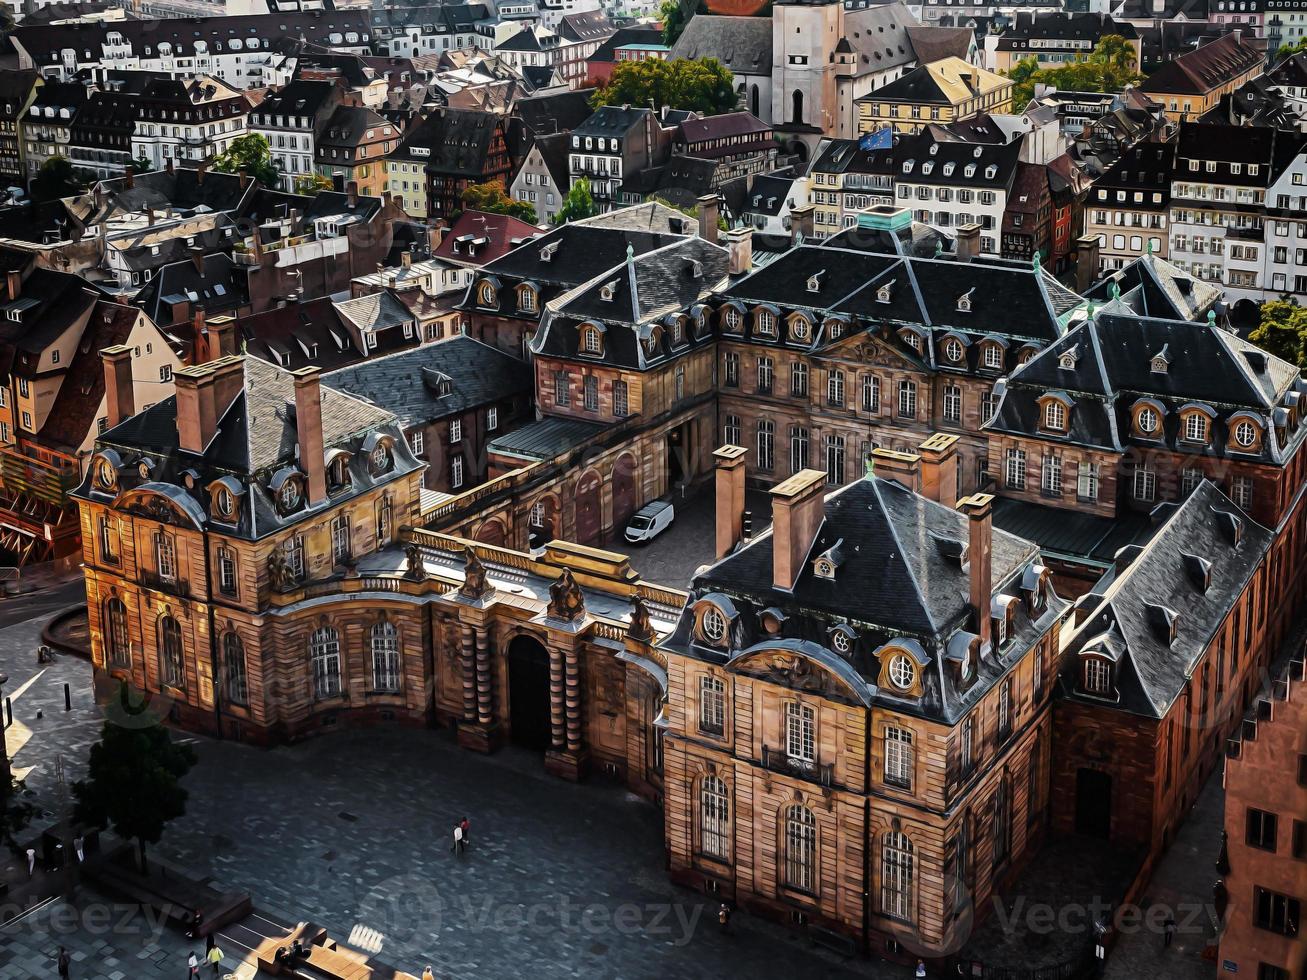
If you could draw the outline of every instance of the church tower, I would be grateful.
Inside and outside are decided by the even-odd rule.
[[[837,66],[833,52],[844,34],[844,8],[841,0],[777,0],[773,8],[773,60],[772,117],[776,132],[795,135],[813,146],[823,133],[834,133],[838,126]]]

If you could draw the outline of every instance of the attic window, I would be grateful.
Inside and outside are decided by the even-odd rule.
[[[1162,350],[1150,360],[1150,371],[1155,374],[1164,374],[1168,373],[1170,359],[1167,347],[1164,346]]]
[[[877,301],[880,303],[890,303],[892,298],[892,287],[895,281],[891,281],[878,288],[877,293]]]
[[[1112,687],[1112,666],[1108,661],[1098,657],[1085,657],[1083,666],[1082,687],[1084,692],[1091,695],[1105,697],[1111,695]]]
[[[602,286],[600,290],[600,299],[606,302],[613,302],[615,291],[617,286],[617,282],[613,281]]]
[[[969,313],[972,311],[972,301],[971,297],[974,292],[974,287],[960,296],[957,301],[957,311]]]
[[[1210,588],[1212,563],[1203,557],[1187,553],[1182,553],[1182,562],[1191,582],[1200,593],[1204,593]]]
[[[807,291],[814,293],[819,292],[821,288],[821,279],[825,274],[825,270],[821,270],[808,278],[807,283]]]
[[[1078,353],[1074,348],[1061,354],[1058,360],[1058,369],[1071,371],[1075,370]]]

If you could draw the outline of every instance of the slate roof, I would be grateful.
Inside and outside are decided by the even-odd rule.
[[[825,497],[823,521],[791,591],[773,588],[773,529],[768,530],[696,576],[685,612],[665,648],[727,665],[760,649],[792,649],[839,673],[863,704],[892,702],[897,709],[954,724],[1005,673],[1011,663],[1039,640],[1066,605],[1049,589],[1039,591],[1040,604],[1033,613],[1020,601],[1008,642],[998,653],[984,656],[974,682],[958,684],[946,664],[952,645],[971,636],[973,617],[969,604],[969,568],[964,563],[969,533],[967,515],[913,493],[895,481],[871,476],[849,484]],[[1032,543],[994,529],[991,548],[992,595],[1021,599],[1028,570],[1038,566],[1038,548]],[[908,646],[924,661],[921,700],[908,699],[876,686],[878,650],[889,641]],[[732,618],[729,650],[723,652],[699,643],[692,632],[692,607],[699,599],[717,603]],[[815,575],[813,558],[834,549],[840,558],[833,581]],[[838,625],[850,630],[855,638],[851,651],[841,656],[831,648],[830,633]],[[769,636],[760,625],[762,611],[775,608],[785,618],[778,634]]]
[[[105,294],[98,287],[79,276],[35,267],[22,273],[23,278],[18,298],[10,296],[6,285],[0,311],[0,368],[28,377],[36,376],[41,353],[76,324]],[[10,310],[20,311],[21,320],[13,321],[7,316]]]
[[[336,388],[394,415],[403,428],[407,429],[532,392],[534,374],[529,364],[466,335],[457,335],[444,340],[399,353],[376,358],[323,376],[323,385]],[[447,394],[440,394],[440,377],[452,381]]]
[[[895,150],[897,182],[966,187],[977,190],[1009,188],[1016,172],[1023,141],[1017,140],[999,145],[956,142],[939,138],[928,129],[917,134],[901,139]],[[929,166],[930,174],[924,173]]]
[[[1223,299],[1221,288],[1195,277],[1167,261],[1150,253],[1133,260],[1123,268],[1109,273],[1084,294],[1086,298],[1100,305],[1116,302],[1142,316],[1162,319],[1196,321],[1201,319]]]
[[[950,27],[909,24],[907,29],[912,48],[919,63],[925,64],[945,58],[954,57],[966,60],[975,39],[975,32],[967,27]]]
[[[581,89],[572,91],[542,93],[517,100],[514,106],[514,114],[520,117],[527,133],[537,138],[543,134],[567,133],[590,117],[594,110],[589,101],[594,89]]]
[[[663,47],[663,36],[661,28],[645,27],[623,27],[617,29],[613,35],[603,42],[587,60],[596,63],[610,63],[616,61],[616,52],[618,48],[633,45],[648,45]]]
[[[133,298],[133,303],[141,308],[159,325],[166,326],[174,322],[170,310],[171,305],[182,298],[188,299],[192,310],[202,309],[210,316],[224,312],[231,312],[248,303],[247,280],[244,270],[236,265],[227,253],[211,253],[201,259],[202,272],[190,258],[161,267],[156,276]]]
[[[389,130],[389,136],[398,139],[401,134],[395,126],[372,109],[364,106],[341,105],[336,107],[332,114],[319,130],[316,136],[315,152],[318,163],[329,164],[325,150],[335,147],[350,149],[372,142],[381,142],[388,137],[385,131]],[[370,142],[366,136],[370,130],[374,134]],[[345,158],[344,163],[352,162],[350,158]]]
[[[301,302],[290,301],[281,306],[258,313],[241,316],[236,321],[240,339],[248,354],[291,370],[314,365],[326,371],[352,364],[365,357],[350,332],[342,322],[329,296]]]
[[[268,93],[254,110],[252,114],[264,117],[279,115],[289,115],[315,117],[324,106],[336,87],[335,83],[329,81],[296,78],[280,89]]]
[[[997,44],[999,50],[1019,50],[1037,54],[1040,49],[1032,49],[1029,42],[1033,39],[1048,41],[1090,41],[1095,43],[1104,36],[1117,35],[1129,40],[1136,40],[1138,35],[1134,25],[1124,20],[1115,22],[1111,16],[1101,13],[1031,12],[1018,12],[1013,21],[999,36]]]
[[[606,37],[614,33],[616,29],[602,10],[589,10],[566,15],[561,18],[557,30],[558,36],[568,43],[580,43]]]
[[[492,139],[498,126],[502,124],[502,117],[490,112],[450,108],[437,110],[410,132],[393,155],[412,159],[425,164],[427,172],[434,174],[478,178],[485,172]],[[414,147],[424,148],[430,152],[424,155],[416,155],[411,152]]]
[[[787,200],[791,189],[798,178],[792,173],[773,172],[769,174],[760,174],[755,178],[742,203],[740,211],[775,217],[781,214],[786,207]]]
[[[1202,655],[1255,574],[1274,539],[1274,533],[1252,521],[1211,482],[1204,480],[1169,516],[1127,568],[1105,579],[1081,602],[1093,610],[1070,638],[1067,665],[1059,681],[1064,697],[1152,718],[1164,718],[1184,691]],[[1081,656],[1087,653],[1105,654],[1115,662],[1114,685],[1119,700],[1108,702],[1081,693]],[[1168,612],[1175,617],[1175,638],[1171,641],[1165,621]]]
[[[1153,534],[1154,526],[1148,515],[1139,511],[1123,509],[1113,516],[1098,515],[1057,506],[1038,504],[1012,497],[996,497],[993,504],[993,520],[995,526],[1015,535],[1035,542],[1045,556],[1056,559],[1075,558],[1078,562],[1095,564],[1102,568],[1109,567],[1122,547],[1145,540]]]
[[[771,19],[764,17],[723,16],[696,13],[689,21],[669,53],[668,58],[696,60],[705,57],[714,57],[734,74],[770,76],[772,69],[773,44]]]
[[[1041,430],[1038,398],[1051,390],[1070,395],[1067,442],[1121,453],[1130,444],[1168,448],[1180,454],[1225,455],[1235,453],[1226,443],[1226,423],[1235,412],[1249,412],[1268,433],[1258,454],[1240,451],[1237,457],[1273,464],[1283,463],[1307,432],[1307,427],[1277,429],[1273,420],[1285,399],[1301,387],[1298,369],[1213,324],[1163,320],[1101,311],[1091,320],[1084,321],[1010,375],[994,419],[984,428],[995,431],[1027,434]],[[1207,405],[1216,416],[1210,428],[1210,445],[1191,446],[1181,438],[1180,408],[1191,403]],[[1140,439],[1131,433],[1131,410],[1141,397],[1157,401],[1164,417],[1158,439]],[[1164,352],[1170,363],[1165,374],[1152,371],[1153,358]],[[1062,353],[1075,351],[1074,370],[1058,366]]]
[[[653,115],[653,110],[647,107],[600,106],[582,123],[573,130],[573,135],[582,136],[623,136],[637,125],[642,125],[646,116]]]
[[[97,451],[113,449],[126,464],[120,469],[120,487],[124,492],[142,484],[135,471],[135,463],[144,456],[154,462],[147,486],[179,502],[199,525],[210,524],[208,486],[220,477],[231,476],[245,489],[239,524],[233,529],[237,537],[257,539],[306,519],[318,519],[325,504],[283,515],[276,507],[268,483],[277,472],[297,465],[294,381],[291,373],[257,358],[244,357],[242,361],[242,386],[218,421],[217,432],[202,455],[183,451],[178,444],[175,395],[111,428],[97,440]],[[324,450],[343,449],[350,453],[350,495],[365,492],[420,468],[422,464],[412,456],[393,415],[332,387],[321,387],[321,407]],[[393,464],[387,471],[375,476],[368,465],[363,441],[374,432],[391,437]],[[103,502],[107,496],[97,489],[89,474],[73,496]],[[182,478],[188,470],[193,472],[193,488],[185,489]],[[342,497],[336,493],[329,504],[336,505]]]
[[[1116,208],[1125,206],[1127,202],[1117,202],[1114,191],[1119,190],[1144,192],[1143,200],[1136,202],[1127,194],[1130,209],[1164,211],[1170,201],[1171,181],[1174,174],[1176,141],[1165,142],[1146,141],[1131,147],[1105,172],[1095,180],[1086,203],[1086,207]],[[1161,194],[1161,201],[1153,200],[1153,194]]]
[[[855,100],[859,102],[900,102],[945,105],[958,105],[976,96],[977,92],[987,94],[999,91],[1011,83],[1008,79],[970,64],[958,57],[949,57],[927,64],[918,65],[895,80]]]
[[[595,437],[611,429],[610,424],[571,417],[550,416],[495,438],[486,447],[488,453],[502,454],[527,459],[547,460],[567,451],[585,444]]]
[[[148,207],[162,212],[166,209],[183,214],[238,210],[252,195],[257,182],[251,181],[242,189],[239,175],[181,167],[176,167],[171,171],[163,170],[133,175],[130,188],[126,177],[101,180],[95,186],[102,196],[89,192],[69,200],[68,209],[70,214],[85,226],[96,224],[116,214],[145,212]],[[84,109],[82,114],[94,111],[93,101]]]
[[[915,62],[917,57],[909,32],[919,23],[903,3],[888,3],[846,8],[844,16],[844,41],[848,43],[857,55],[854,71],[854,77],[883,72]]]
[[[335,303],[338,314],[346,321],[364,333],[377,332],[404,325],[413,323],[413,317],[409,310],[393,298],[388,291],[383,290],[378,292]]]

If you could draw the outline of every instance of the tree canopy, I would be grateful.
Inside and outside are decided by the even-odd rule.
[[[663,34],[664,42],[669,48],[679,39],[690,19],[697,14],[708,14],[708,9],[703,0],[663,0],[659,9],[659,17],[663,25]]]
[[[1277,62],[1291,56],[1307,51],[1307,36],[1299,39],[1297,43],[1293,44],[1286,43],[1281,45],[1277,50],[1275,58]]]
[[[1307,310],[1287,298],[1263,303],[1260,307],[1260,324],[1249,333],[1249,340],[1271,354],[1301,367],[1307,366]]]
[[[215,171],[229,173],[237,173],[243,168],[247,175],[259,181],[268,188],[277,188],[280,178],[280,168],[272,159],[269,142],[265,136],[254,132],[234,139],[227,149],[215,158],[213,165]]]
[[[598,211],[592,196],[588,181],[584,179],[579,179],[573,183],[565,198],[560,209],[552,219],[555,224],[561,224],[594,216]]]
[[[462,202],[465,209],[505,215],[517,218],[532,224],[537,223],[537,214],[533,205],[528,202],[516,200],[506,194],[502,184],[496,180],[483,183],[467,185],[462,196]]]
[[[308,196],[314,195],[321,191],[333,189],[333,184],[330,178],[318,173],[313,173],[295,177],[294,188],[295,193]]]
[[[30,186],[32,199],[37,202],[45,202],[76,195],[84,191],[95,176],[88,171],[74,167],[70,160],[62,156],[53,156],[46,160],[39,169]]]
[[[146,871],[146,845],[159,842],[167,822],[184,815],[188,794],[179,782],[198,760],[191,746],[173,744],[170,731],[156,720],[135,728],[110,720],[105,723],[98,743],[91,748],[86,779],[74,783],[75,820],[104,829],[110,825],[119,836],[138,841],[142,873]],[[118,695],[126,710],[128,701],[127,686],[122,684]]]
[[[1013,97],[1016,110],[1023,110],[1034,97],[1036,84],[1045,84],[1062,91],[1117,92],[1141,79],[1134,47],[1120,35],[1103,36],[1090,54],[1073,62],[1053,68],[1041,68],[1035,57],[1023,58],[1004,74],[1015,82]]]
[[[592,98],[592,106],[617,105],[646,106],[652,102],[655,109],[667,108],[691,110],[707,116],[736,110],[738,103],[732,73],[714,58],[694,59],[628,61],[616,63],[607,85],[600,87]]]

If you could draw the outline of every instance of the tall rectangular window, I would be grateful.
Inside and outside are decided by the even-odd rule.
[[[1062,469],[1060,457],[1049,454],[1044,456],[1042,461],[1041,488],[1043,493],[1050,496],[1062,496]]]
[[[557,371],[554,376],[554,397],[556,406],[561,407],[567,407],[570,403],[570,379],[568,373],[564,371]]]
[[[740,365],[739,354],[735,352],[726,352],[723,356],[723,379],[725,387],[738,388],[740,381]]]
[[[597,412],[599,408],[598,378],[592,375],[585,375],[583,383],[583,401],[585,410],[593,412]]]
[[[832,370],[829,375],[827,396],[828,404],[834,407],[843,407],[845,403],[845,377],[843,371],[837,370]]]
[[[884,781],[888,784],[906,788],[911,788],[914,763],[912,732],[893,726],[886,726],[884,734]]]
[[[457,489],[462,487],[465,479],[464,466],[464,461],[462,456],[456,455],[450,458],[450,482],[451,488]]]
[[[773,386],[773,362],[771,357],[761,356],[757,360],[757,390],[759,394],[771,394]]]
[[[790,376],[790,394],[795,397],[806,397],[808,393],[808,367],[806,363],[799,361],[791,363]]]
[[[1005,468],[1005,481],[1008,489],[1024,490],[1026,479],[1026,450],[1019,448],[1010,448],[1006,451]]]
[[[283,555],[290,580],[296,582],[302,581],[305,574],[305,567],[303,543],[303,536],[296,535],[286,540],[283,545]]]
[[[160,532],[155,535],[155,547],[156,569],[159,578],[166,582],[175,582],[177,573],[175,548],[172,538],[167,534]]]
[[[809,450],[809,433],[806,427],[795,427],[791,429],[790,450],[790,473],[797,473],[808,466]]]
[[[1254,886],[1253,923],[1258,928],[1287,936],[1295,936],[1299,935],[1300,903],[1298,899],[1256,886]]]
[[[798,702],[787,702],[785,706],[785,719],[786,751],[789,758],[800,762],[811,763],[815,762],[815,714],[812,708]]]
[[[612,385],[613,397],[613,413],[615,418],[625,418],[629,413],[629,398],[627,382],[620,380],[614,380]]]
[[[908,380],[900,380],[898,394],[898,416],[904,418],[915,419],[917,414],[917,387],[915,382]]]
[[[864,375],[862,382],[862,408],[866,413],[880,413],[880,380],[878,376],[872,375]]]
[[[962,399],[961,388],[956,385],[945,385],[943,389],[943,416],[945,421],[956,423],[960,421]]]
[[[741,432],[740,417],[733,414],[727,414],[724,419],[723,432],[723,439],[725,444],[738,446],[740,444]]]
[[[825,447],[827,483],[833,486],[841,486],[845,481],[845,441],[843,436],[830,435],[825,438]]]
[[[771,471],[774,467],[774,422],[765,418],[757,423],[757,452],[758,468],[763,471]]]
[[[719,736],[724,733],[725,698],[725,687],[723,681],[718,678],[710,676],[702,676],[700,682],[700,701],[699,730],[705,733]]]
[[[218,550],[219,578],[219,588],[226,595],[233,596],[237,595],[237,584],[236,563],[234,553],[228,548],[221,546]]]
[[[1077,481],[1077,496],[1083,500],[1097,500],[1099,491],[1099,464],[1080,462],[1078,466]]]
[[[351,532],[349,519],[347,515],[338,515],[331,521],[331,534],[333,561],[336,565],[346,561],[351,557]]]
[[[1274,853],[1277,848],[1278,819],[1276,814],[1248,806],[1246,813],[1246,842],[1249,846]]]
[[[113,518],[103,514],[99,519],[99,532],[101,555],[101,560],[106,563],[113,564],[118,564],[118,535]]]

